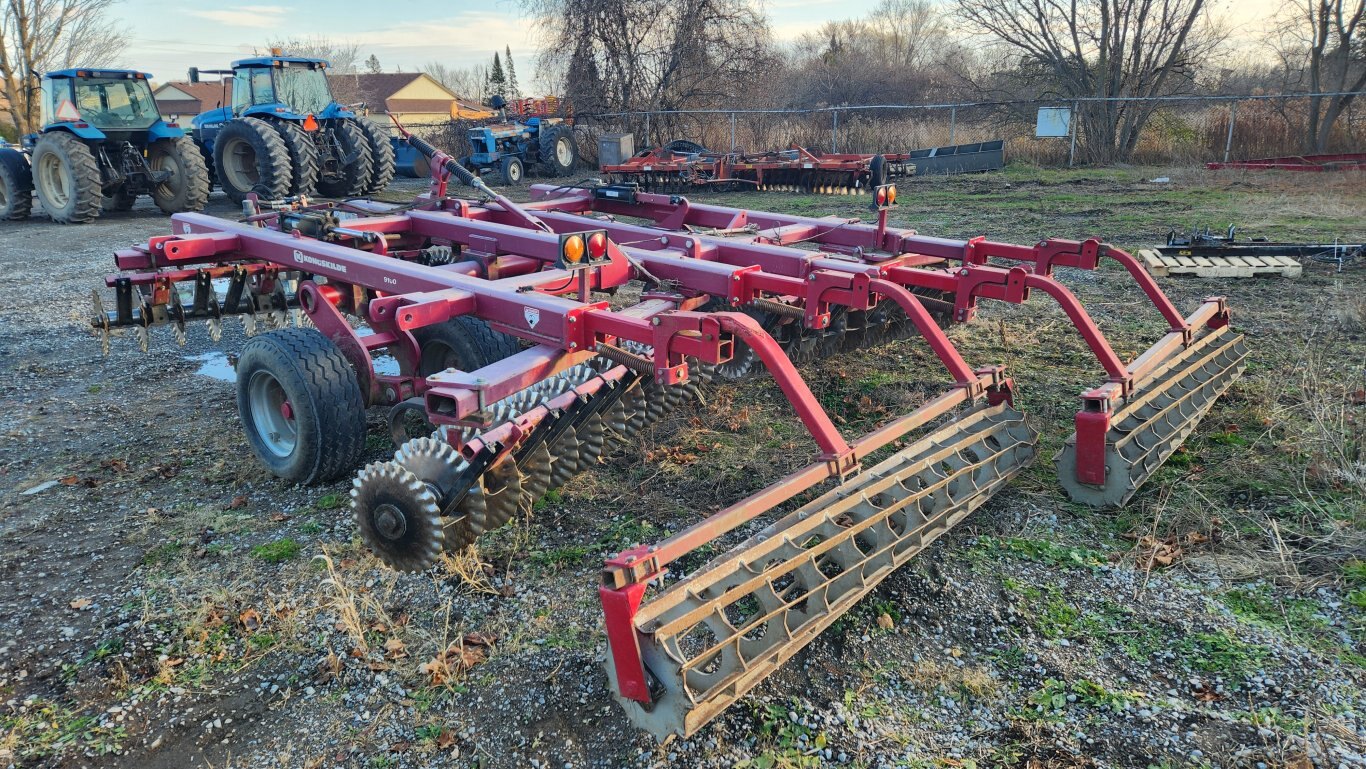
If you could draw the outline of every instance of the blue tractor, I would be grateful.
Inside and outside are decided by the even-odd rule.
[[[230,76],[231,96],[230,104],[204,113],[193,119],[193,136],[212,166],[216,182],[231,199],[240,203],[250,192],[270,201],[290,196],[319,194],[335,198],[371,195],[387,187],[394,175],[394,155],[387,127],[363,118],[334,100],[326,75],[328,61],[288,56],[272,51],[273,55],[235,61],[229,71],[203,71]],[[199,83],[200,69],[190,69],[190,81]]]
[[[504,184],[520,184],[528,166],[537,167],[540,172],[549,176],[563,176],[571,173],[577,161],[578,155],[572,127],[559,118],[531,117],[522,122],[508,121],[504,112],[505,123],[473,127],[468,130],[468,136],[473,152],[462,162],[468,169],[481,175],[496,173]],[[493,108],[501,110],[507,105],[502,97],[494,96],[490,103]]]
[[[47,73],[41,80],[40,97],[41,130],[22,137],[20,146],[0,146],[0,219],[20,220],[30,215],[35,191],[44,211],[58,223],[83,223],[95,220],[105,210],[130,210],[139,195],[146,194],[166,213],[202,210],[207,202],[209,183],[207,168],[194,144],[177,125],[162,120],[152,94],[147,73],[126,70],[66,69]]]

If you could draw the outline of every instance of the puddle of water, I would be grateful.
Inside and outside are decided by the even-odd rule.
[[[196,374],[217,380],[232,383],[236,378],[235,370],[236,356],[230,356],[218,351],[212,351],[197,355],[187,356],[186,360],[199,363]]]

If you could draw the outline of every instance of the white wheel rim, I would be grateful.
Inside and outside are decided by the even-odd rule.
[[[241,190],[250,190],[260,178],[257,167],[257,155],[250,143],[242,139],[231,139],[223,151],[224,167],[223,171],[229,183],[235,188]]]
[[[150,164],[153,171],[159,171],[166,170],[171,172],[166,181],[158,183],[155,194],[162,198],[170,198],[175,196],[177,192],[176,181],[182,177],[182,170],[177,158],[171,154],[159,154],[153,158]]]
[[[267,371],[256,371],[248,382],[248,396],[253,426],[264,448],[273,455],[282,459],[291,456],[297,444],[297,427],[287,395],[279,381]]]
[[[48,152],[42,156],[39,166],[39,173],[42,180],[46,198],[56,208],[65,208],[70,200],[68,176],[62,158],[55,153]]]
[[[568,137],[561,137],[557,140],[555,148],[556,159],[561,166],[569,166],[573,160],[573,151]]]

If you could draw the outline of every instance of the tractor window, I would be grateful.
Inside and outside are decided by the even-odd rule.
[[[82,118],[98,129],[145,129],[161,118],[155,103],[148,82],[142,79],[122,78],[85,78],[75,80],[75,104]]]
[[[276,77],[276,85],[281,102],[289,106],[295,113],[320,113],[332,100],[330,89],[323,69],[298,64],[288,65],[275,69]]]
[[[256,105],[270,104],[280,100],[276,97],[272,84],[270,68],[251,68],[249,72],[252,93],[251,104]]]

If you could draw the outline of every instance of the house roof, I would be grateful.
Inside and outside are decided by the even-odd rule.
[[[457,104],[462,112],[485,112],[481,109],[460,101],[457,95],[434,78],[422,73],[354,73],[341,75],[329,73],[329,81],[338,102],[345,104],[364,102],[372,114],[387,111],[397,113],[434,113],[452,115]],[[418,80],[424,80],[450,98],[394,98],[396,93]]]
[[[204,82],[194,83],[183,81],[169,81],[156,88],[153,94],[159,109],[166,113],[196,114],[214,109],[224,100],[224,85],[218,82]],[[166,93],[168,88],[172,88],[191,97],[188,100]]]

